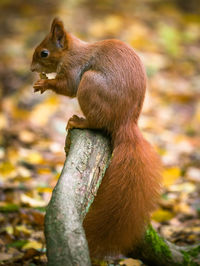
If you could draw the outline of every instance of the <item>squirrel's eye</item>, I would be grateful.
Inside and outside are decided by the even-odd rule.
[[[47,50],[42,50],[40,54],[42,56],[40,57],[46,58],[44,57],[48,57],[49,53],[49,51]]]

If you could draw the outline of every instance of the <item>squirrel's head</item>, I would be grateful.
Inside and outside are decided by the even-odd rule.
[[[52,23],[50,32],[45,38],[36,48],[33,55],[31,67],[31,71],[49,73],[56,72],[57,68],[58,65],[62,57],[62,52],[68,48],[67,34],[64,28],[63,22],[59,19],[55,18]]]

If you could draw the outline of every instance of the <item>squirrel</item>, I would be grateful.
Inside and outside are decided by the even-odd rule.
[[[159,157],[152,147],[144,138],[138,127],[138,120],[143,104],[146,88],[146,74],[140,58],[130,46],[119,40],[111,39],[90,43],[84,42],[65,30],[63,23],[59,18],[55,18],[52,23],[50,31],[43,41],[37,46],[34,52],[31,67],[32,71],[47,73],[56,72],[56,77],[52,79],[40,79],[33,86],[35,90],[42,93],[47,90],[51,90],[59,94],[71,97],[77,97],[80,106],[85,118],[81,118],[75,115],[69,119],[67,128],[96,129],[104,130],[110,135],[113,149],[113,155],[97,194],[91,207],[83,222],[91,257],[102,258],[109,255],[126,254],[137,246],[143,240],[146,228],[150,221],[151,212],[155,209],[160,195],[161,183],[161,165]]]

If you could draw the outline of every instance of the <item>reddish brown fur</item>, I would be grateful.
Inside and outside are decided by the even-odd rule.
[[[53,80],[40,80],[34,85],[35,89],[42,92],[49,89],[61,94],[72,97],[77,96],[81,108],[86,118],[82,119],[75,116],[69,120],[68,127],[91,128],[104,129],[112,136],[113,148],[113,157],[93,204],[83,223],[86,233],[91,255],[97,257],[127,252],[131,249],[142,239],[145,228],[149,221],[150,214],[154,209],[159,196],[160,188],[160,161],[150,145],[143,137],[137,126],[138,119],[143,103],[146,86],[146,76],[140,59],[131,47],[118,40],[106,40],[90,44],[81,41],[65,31],[61,20],[55,19],[52,24],[51,31],[44,40],[36,49],[33,56],[32,71],[49,72],[56,71],[58,76]],[[50,50],[50,55],[46,58],[40,58],[40,52],[43,48]]]

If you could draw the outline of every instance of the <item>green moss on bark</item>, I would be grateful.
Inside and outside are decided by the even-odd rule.
[[[193,257],[195,258],[196,257],[200,254],[200,244],[199,246],[192,248],[188,251],[188,255],[189,254]]]
[[[152,226],[150,225],[146,231],[145,238],[145,242],[149,243],[150,244],[153,251],[158,259],[159,259],[159,257],[161,262],[164,257],[166,261],[170,262],[170,265],[177,266],[195,266],[199,265],[196,261],[195,263],[195,259],[200,253],[200,246],[194,247],[188,250],[184,250],[183,248],[174,246],[180,253],[178,254],[182,254],[182,259],[178,262],[172,253],[172,250],[173,246],[170,247],[164,239],[158,235],[158,233],[154,230]]]
[[[146,229],[145,240],[150,244],[151,244],[153,249],[157,255],[158,256],[162,256],[163,258],[163,254],[166,257],[171,258],[172,256],[171,252],[169,248],[165,242],[164,239],[159,236],[150,224],[147,230]]]
[[[186,266],[196,266],[200,264],[194,261],[196,257],[200,254],[200,244],[199,246],[192,248],[191,249],[187,251],[183,250],[181,252],[183,255],[184,260],[183,265]]]
[[[182,251],[181,252],[183,255],[183,263],[180,265],[187,266],[197,266],[200,264],[198,264],[193,261],[193,259],[189,253],[190,252]]]

